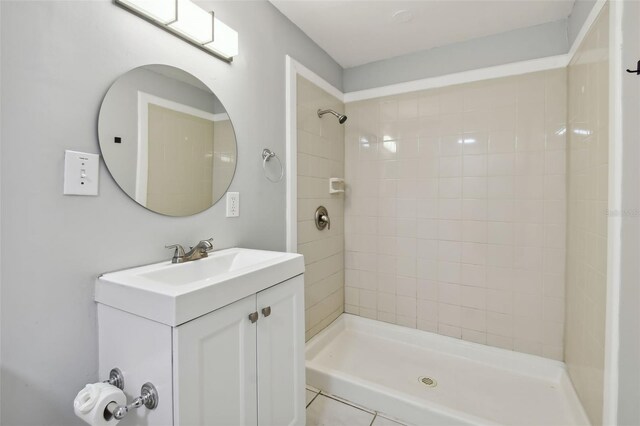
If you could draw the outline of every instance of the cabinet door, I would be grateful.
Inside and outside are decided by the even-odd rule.
[[[256,324],[249,320],[248,315],[256,311],[256,297],[253,295],[180,326],[174,329],[174,416],[176,425],[185,426],[223,426],[238,425],[249,426],[257,424],[256,345]]]
[[[260,292],[257,296],[257,306],[260,317],[258,323],[258,425],[265,426],[305,425],[305,421],[304,334],[304,284],[302,275]],[[271,309],[267,317],[263,309]]]

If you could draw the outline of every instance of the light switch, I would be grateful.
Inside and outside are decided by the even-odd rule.
[[[65,150],[64,186],[63,194],[67,195],[83,195],[94,196],[98,195],[99,173],[99,155],[68,150]]]
[[[239,192],[227,192],[226,197],[226,217],[239,217]]]

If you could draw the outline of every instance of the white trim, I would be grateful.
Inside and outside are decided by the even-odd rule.
[[[215,114],[205,111],[180,103],[173,101],[140,91],[138,91],[138,98],[140,102],[144,102],[146,104],[152,103],[159,106],[179,112],[207,120],[212,121],[218,121],[228,119],[228,115],[225,113]]]
[[[221,121],[225,121],[230,119],[227,113],[219,113],[215,114],[212,114],[211,117],[212,117],[211,120],[215,122]]]
[[[297,61],[288,55],[285,56],[290,59],[288,59],[287,64],[293,67],[295,73],[302,76],[317,86],[331,95],[335,97],[341,102],[345,103],[344,97],[346,96],[343,92],[336,88],[314,72]]]
[[[137,124],[138,130],[137,164],[136,175],[135,200],[142,205],[146,205],[147,199],[148,169],[148,105],[153,104],[182,113],[187,114],[213,122],[228,119],[227,113],[214,114],[186,105],[150,94],[142,91],[138,91],[138,120]]]
[[[406,82],[386,86],[345,93],[343,102],[347,103],[369,99],[401,94],[441,87],[478,81],[511,76],[541,71],[566,67],[568,64],[568,55],[565,54],[489,67]]]
[[[297,252],[297,76],[300,75],[331,95],[337,98],[340,102],[344,102],[344,94],[321,77],[288,55],[285,55],[286,89],[286,109],[285,113],[286,127],[286,163],[288,167],[288,172],[286,178],[286,250],[290,252]]]
[[[607,2],[607,0],[597,0],[587,18],[583,24],[567,55],[568,57],[568,63],[572,60],[576,53],[578,49],[584,40],[592,26],[597,19],[602,9]]]
[[[286,106],[285,114],[286,126],[286,148],[285,159],[288,170],[286,178],[286,252],[297,252],[297,88],[296,79],[297,73],[296,68],[297,62],[288,55],[285,56],[286,84],[286,92],[285,96]]]
[[[147,200],[148,168],[148,125],[143,124],[148,122],[148,101],[144,100],[146,93],[138,92],[138,116],[137,129],[138,135],[137,158],[135,189],[135,200],[141,205],[146,206]]]
[[[617,425],[619,374],[619,355],[620,333],[619,329],[622,243],[622,215],[609,215],[607,235],[607,276],[604,368],[603,399],[603,425]],[[623,14],[624,2],[612,1],[610,5],[609,34],[609,132],[608,205],[609,211],[622,211],[623,167],[623,141],[622,84],[623,68],[622,64],[623,22]]]

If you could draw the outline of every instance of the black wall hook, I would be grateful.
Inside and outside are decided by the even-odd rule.
[[[638,61],[637,65],[636,70],[631,70],[629,69],[625,70],[629,73],[635,73],[636,75],[640,75],[640,61]]]

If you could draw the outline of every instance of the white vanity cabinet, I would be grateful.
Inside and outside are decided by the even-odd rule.
[[[119,425],[179,426],[280,426],[305,424],[304,335],[304,265],[301,255],[281,253],[271,259],[270,252],[230,249],[219,253],[218,265],[213,258],[194,261],[192,265],[152,265],[104,275],[98,278],[96,289],[98,308],[100,378],[104,381],[112,367],[118,367],[124,375],[125,391],[129,402],[137,396],[143,383],[152,382],[157,389],[160,400],[156,409],[139,408],[130,412]],[[176,292],[176,277],[182,274],[192,279],[201,270],[209,274],[221,265],[232,272],[216,281],[208,276],[198,286],[189,281]],[[261,259],[260,267],[251,269],[241,274],[231,268],[257,256]],[[208,292],[204,286],[221,286]],[[153,277],[154,282],[141,280],[145,276]],[[156,310],[154,305],[161,305],[164,309]],[[170,283],[164,288],[162,279]],[[204,306],[214,306],[210,311]]]
[[[175,328],[173,336],[175,425],[304,425],[304,336],[303,279],[298,277],[272,287]],[[248,315],[257,312],[257,319],[253,323]]]
[[[253,325],[247,316],[256,310],[256,296],[253,295],[176,328],[173,333],[174,377],[174,425],[257,425],[257,323]]]

